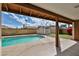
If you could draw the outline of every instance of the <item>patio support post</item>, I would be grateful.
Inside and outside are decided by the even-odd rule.
[[[73,39],[77,41],[79,41],[79,21],[75,21],[74,23],[73,21],[73,27],[72,28],[73,30],[72,31]]]
[[[59,28],[58,21],[56,21],[56,47],[60,47],[59,42]]]

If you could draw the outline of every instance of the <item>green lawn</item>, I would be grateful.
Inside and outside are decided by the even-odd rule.
[[[61,38],[68,39],[72,39],[72,35],[64,34],[59,34],[60,39]],[[51,34],[47,35],[50,36],[55,37],[55,34]]]
[[[72,39],[72,35],[62,34],[60,34],[59,37],[61,38],[68,39]]]

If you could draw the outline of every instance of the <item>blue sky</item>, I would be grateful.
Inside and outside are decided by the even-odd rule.
[[[43,19],[32,17],[18,14],[11,13],[9,12],[4,12],[3,10],[2,15],[2,25],[9,26],[7,27],[14,28],[23,28],[23,25],[28,26],[32,26],[36,27],[41,26],[46,26],[55,25],[55,22],[53,21],[51,21]],[[62,23],[60,24],[58,25],[60,26],[62,24],[64,24]]]
[[[55,23],[51,21],[38,18],[26,16],[18,14],[16,14],[8,12],[2,12],[2,25],[3,25],[13,28],[19,28],[23,27],[23,24],[27,26],[38,26],[36,27],[41,26],[48,26],[56,24]]]

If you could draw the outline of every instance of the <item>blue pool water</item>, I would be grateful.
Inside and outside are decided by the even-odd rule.
[[[43,36],[37,35],[32,35],[30,36],[24,36],[14,37],[10,37],[2,38],[2,47],[5,47],[14,45],[24,43],[36,41],[41,39],[42,37],[43,39]]]

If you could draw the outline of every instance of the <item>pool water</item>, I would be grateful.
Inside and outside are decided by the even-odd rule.
[[[37,35],[31,35],[29,36],[24,36],[14,37],[10,37],[2,38],[2,47],[5,47],[14,45],[18,44],[31,42],[39,40],[42,38],[43,38],[43,36]]]

